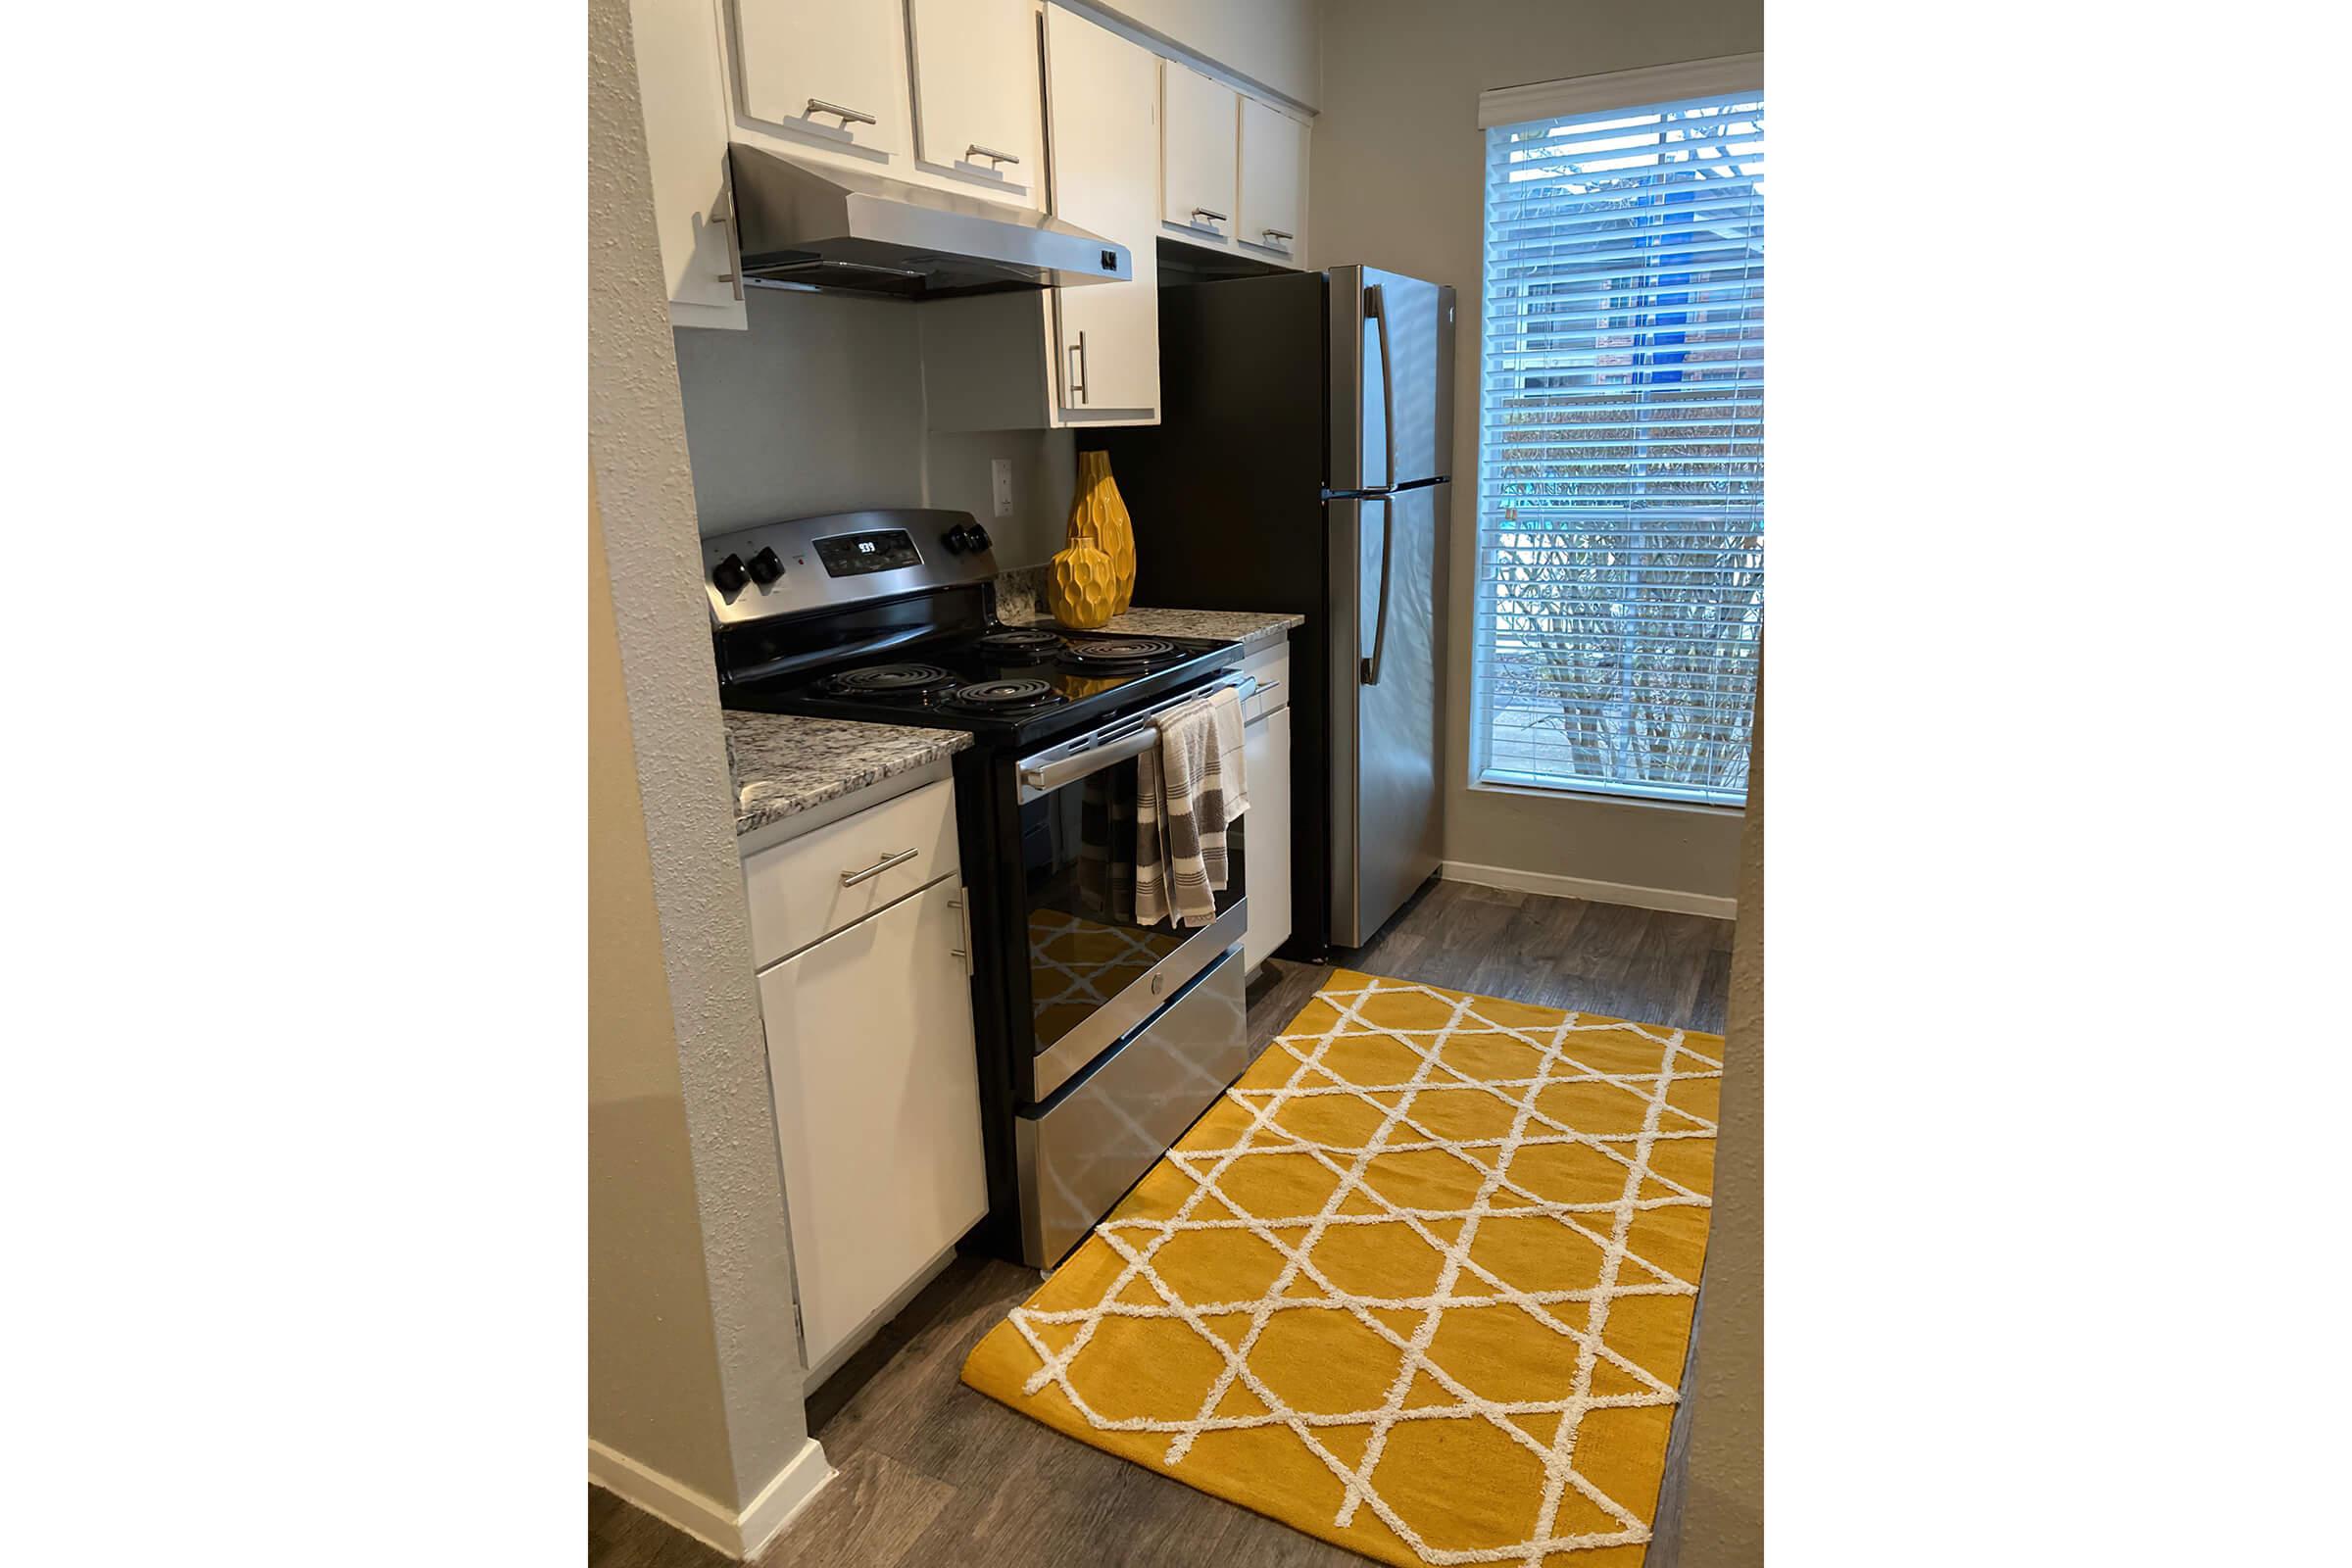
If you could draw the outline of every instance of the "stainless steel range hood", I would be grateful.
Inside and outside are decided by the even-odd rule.
[[[1132,261],[1127,248],[1036,212],[848,170],[812,166],[736,142],[728,149],[745,282],[752,286],[809,287],[920,299],[1132,279]]]

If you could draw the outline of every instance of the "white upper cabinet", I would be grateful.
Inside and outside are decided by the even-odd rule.
[[[1052,211],[1056,218],[1129,247],[1133,280],[1069,287],[1054,290],[1055,380],[1060,422],[1135,422],[1155,419],[1159,396],[1153,171],[1158,152],[1155,78],[1158,62],[1145,49],[1057,6],[1048,6],[1046,16],[1046,74],[1054,158]]]
[[[1034,206],[1042,175],[1037,11],[1031,0],[910,0],[909,15],[916,156],[926,167],[955,175],[980,193],[1012,203]]]
[[[707,0],[632,0],[631,14],[660,246],[672,325],[743,329],[747,324],[741,282],[736,273],[727,174],[727,119],[715,16]]]
[[[1239,210],[1234,237],[1244,247],[1268,252],[1297,264],[1302,260],[1304,230],[1302,193],[1306,159],[1307,130],[1303,123],[1261,102],[1245,97],[1241,103]]]
[[[1163,115],[1161,218],[1166,223],[1211,241],[1229,240],[1234,234],[1239,94],[1233,89],[1173,60],[1161,62]]]
[[[746,117],[846,151],[855,149],[884,161],[909,151],[902,0],[735,0],[740,57],[742,107]]]

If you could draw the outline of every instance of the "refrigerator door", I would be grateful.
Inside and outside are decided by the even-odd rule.
[[[1342,267],[1330,270],[1331,439],[1329,489],[1339,493],[1377,491],[1449,476],[1453,289],[1371,268]]]
[[[1443,740],[1437,696],[1442,623],[1437,588],[1438,558],[1448,514],[1450,485],[1437,482],[1383,494],[1329,502],[1334,567],[1331,586],[1332,793],[1331,943],[1348,948],[1363,945],[1439,866],[1441,843],[1439,765]]]

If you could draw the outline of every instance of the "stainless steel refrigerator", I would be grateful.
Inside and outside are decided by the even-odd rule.
[[[1314,272],[1230,278],[1166,287],[1160,291],[1161,424],[1079,435],[1081,445],[1102,447],[1136,524],[1138,604],[1297,612],[1307,619],[1293,635],[1294,936],[1285,955],[1312,958],[1364,944],[1439,866],[1446,535],[1449,523],[1454,289],[1360,266]]]

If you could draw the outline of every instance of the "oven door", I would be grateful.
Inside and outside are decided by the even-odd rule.
[[[1020,801],[1022,903],[1027,956],[1033,1102],[1041,1102],[1138,1028],[1244,935],[1247,812],[1227,825],[1225,886],[1214,893],[1215,916],[1204,923],[1138,922],[1135,909],[1136,806],[1141,756],[1156,744],[1157,733],[1148,716],[1017,763]]]

